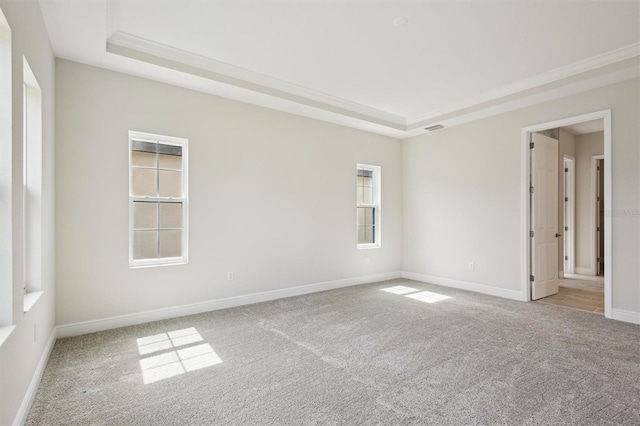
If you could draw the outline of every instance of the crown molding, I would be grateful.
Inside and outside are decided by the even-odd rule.
[[[424,126],[437,123],[450,127],[610,84],[639,76],[640,67],[636,65],[629,67],[622,62],[640,56],[640,42],[532,77],[467,100],[456,105],[410,118],[403,117],[303,87],[239,67],[133,35],[116,29],[107,40],[107,52],[242,89],[248,93],[256,93],[255,100],[244,97],[241,101],[351,127],[402,139],[413,137],[425,133]],[[623,69],[605,69],[603,75],[593,75],[597,70],[610,66],[616,68],[615,63],[628,67]],[[531,93],[536,89],[541,89],[536,93]],[[559,87],[552,87],[554,82]]]
[[[563,85],[560,87],[544,90],[534,94],[519,97],[513,100],[502,102],[495,105],[479,108],[476,110],[452,115],[448,118],[435,120],[430,123],[436,122],[447,128],[479,120],[561,98],[578,94],[587,91],[619,83],[636,78],[640,78],[640,68],[639,66],[625,68],[599,76],[584,80]],[[406,131],[403,139],[420,135],[425,133],[424,128],[428,123],[424,122]]]
[[[417,116],[407,118],[407,127],[410,128],[420,123],[429,121],[435,118],[450,114],[507,96],[512,95],[547,84],[625,60],[640,56],[640,43],[636,43],[562,67],[520,81],[483,94],[466,100],[455,105],[438,110],[433,111]]]
[[[107,52],[147,62],[231,85],[338,113],[400,130],[405,130],[407,120],[403,117],[320,92],[213,59],[160,43],[118,30],[115,30],[107,40]]]

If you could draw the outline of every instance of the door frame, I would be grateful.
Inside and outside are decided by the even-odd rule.
[[[598,224],[598,212],[597,195],[598,191],[597,170],[597,162],[601,159],[606,159],[606,155],[593,155],[591,158],[591,168],[590,172],[591,176],[591,192],[590,196],[591,202],[591,226],[590,233],[592,249],[591,264],[591,275],[596,276],[598,275],[598,263],[597,261],[599,244],[597,228]],[[608,196],[607,188],[605,183],[605,211],[607,211],[606,203]],[[607,168],[605,160],[605,180],[606,178]],[[605,227],[605,242],[607,234],[606,227]],[[605,261],[607,258],[605,250]]]
[[[563,217],[564,225],[569,229],[562,228],[563,236],[563,253],[567,258],[566,262],[563,262],[563,270],[564,274],[575,274],[575,157],[567,155],[563,155],[563,166],[568,168],[569,170],[563,174],[564,179],[563,192],[564,212]],[[568,197],[568,202],[564,200]]]
[[[531,151],[529,147],[530,135],[536,132],[580,123],[603,118],[604,126],[605,194],[610,194],[605,199],[605,259],[608,259],[609,268],[605,268],[604,300],[605,318],[611,318],[612,310],[612,261],[611,250],[612,244],[611,215],[606,213],[611,211],[612,205],[612,198],[611,178],[612,174],[611,161],[612,153],[611,110],[609,109],[524,127],[521,130],[521,298],[525,301],[531,301],[531,284],[529,280],[532,268],[531,259],[530,239],[529,232],[531,228],[530,211],[531,206],[530,197],[531,168],[530,163]]]

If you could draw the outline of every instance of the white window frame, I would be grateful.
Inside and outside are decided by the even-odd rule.
[[[174,265],[182,265],[188,263],[188,221],[189,214],[188,177],[188,140],[183,138],[159,135],[135,131],[129,131],[128,144],[129,174],[129,268],[135,268]],[[133,259],[134,223],[134,211],[133,206],[136,201],[182,202],[183,207],[182,218],[182,256],[152,259]],[[132,173],[132,140],[178,146],[182,147],[182,192],[183,196],[180,198],[164,197],[147,197],[133,196],[131,191]]]
[[[12,62],[11,29],[1,9],[0,11],[0,347],[15,328],[13,303],[14,299],[13,278],[14,271],[13,264],[13,243],[14,235],[12,217],[13,202],[12,197],[12,175],[13,171],[12,156],[12,120],[13,114],[12,91]]]
[[[22,208],[23,232],[22,236],[23,246],[23,262],[24,312],[28,312],[35,304],[43,294],[42,283],[42,191],[43,161],[42,156],[43,134],[43,116],[42,111],[43,105],[42,90],[26,58],[23,55],[23,177]]]
[[[371,204],[358,204],[356,195],[356,225],[355,229],[356,233],[356,237],[357,249],[373,249],[381,247],[381,220],[382,216],[381,201],[381,167],[379,166],[358,163],[356,166],[356,177],[357,175],[357,171],[361,169],[368,170],[373,172],[373,183],[374,187],[373,194],[373,199]],[[370,207],[374,208],[374,243],[368,243],[362,244],[358,243],[358,232],[357,209],[360,207]]]

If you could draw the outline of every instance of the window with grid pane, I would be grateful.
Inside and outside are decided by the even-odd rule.
[[[358,164],[356,176],[356,205],[357,227],[357,242],[358,248],[373,248],[380,247],[380,167],[368,165]]]
[[[130,266],[146,266],[167,264],[186,263],[187,259],[187,143],[185,139],[130,132],[129,138],[130,146]]]

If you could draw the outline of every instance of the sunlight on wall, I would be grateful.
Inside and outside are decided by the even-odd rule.
[[[139,361],[144,384],[149,384],[172,377],[222,363],[221,359],[207,342],[202,344],[195,345],[169,351],[156,355],[144,358]],[[141,356],[156,352],[163,351],[200,342],[204,340],[194,327],[155,335],[137,339],[138,349]]]
[[[395,286],[392,287],[381,289],[381,291],[399,295],[416,300],[427,303],[433,303],[452,298],[451,296],[442,295],[440,294],[427,291],[419,291],[419,289],[403,286]]]

